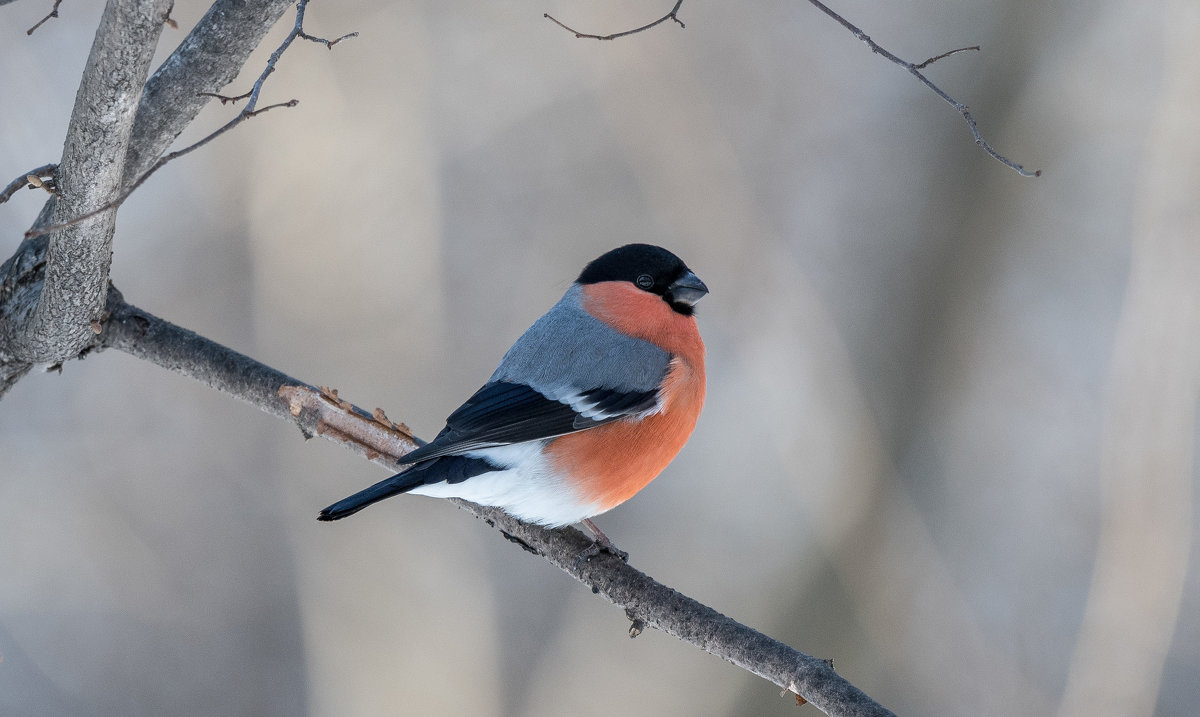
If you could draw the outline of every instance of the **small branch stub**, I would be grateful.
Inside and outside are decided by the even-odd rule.
[[[38,28],[51,19],[59,17],[58,10],[61,4],[62,0],[54,0],[51,11],[44,17],[26,31],[27,36],[32,35]]]
[[[647,624],[642,619],[637,616],[631,608],[627,608],[625,612],[626,616],[630,621],[630,625],[628,629],[628,634],[631,639],[638,637],[644,630]]]
[[[54,177],[58,164],[47,164],[29,171],[23,175],[14,179],[0,191],[0,203],[4,203],[23,188],[40,188],[52,194],[58,195],[59,193]]]
[[[912,67],[919,70],[929,66],[938,61],[958,53],[970,51],[981,51],[981,48],[978,44],[973,46],[964,47],[954,49],[929,58],[922,62],[914,65]]]
[[[400,464],[403,454],[416,448],[419,444],[407,426],[378,420],[381,409],[376,410],[376,415],[371,415],[339,397],[336,389],[303,385],[284,385],[278,391],[278,396],[286,403],[289,413],[301,421],[301,428],[307,432],[311,423],[315,422],[314,433],[337,442],[357,447],[374,463],[383,460],[390,468]]]
[[[356,38],[360,35],[357,31],[345,34],[332,40],[316,37],[308,34],[301,30],[298,35],[299,38],[320,44],[324,44],[328,49],[332,50],[333,46],[344,40],[352,38]]]

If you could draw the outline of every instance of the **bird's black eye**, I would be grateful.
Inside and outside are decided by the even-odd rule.
[[[655,282],[653,277],[648,274],[640,274],[636,280],[636,285],[645,290],[652,288]]]

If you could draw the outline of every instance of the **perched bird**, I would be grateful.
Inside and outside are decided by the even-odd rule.
[[[693,312],[694,304],[708,292],[706,285],[674,254],[655,245],[632,244],[613,249],[588,264],[562,298],[515,342],[487,383],[447,418],[446,426],[433,441],[403,456],[407,469],[322,510],[318,520],[341,519],[383,499],[401,493],[461,499],[499,508],[520,519],[552,528],[584,521],[606,548],[612,546],[588,519],[625,502],[658,475],[678,453],[693,431],[705,397],[704,347]]]

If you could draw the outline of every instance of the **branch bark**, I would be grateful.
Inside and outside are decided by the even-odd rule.
[[[95,216],[116,210],[146,181],[157,171],[170,162],[199,149],[248,119],[279,107],[295,107],[299,101],[295,99],[258,108],[257,104],[266,79],[273,73],[280,58],[297,38],[324,44],[330,49],[336,44],[348,38],[358,36],[356,31],[331,40],[312,36],[303,31],[304,16],[309,0],[298,0],[294,27],[281,44],[271,55],[269,60],[250,91],[243,96],[229,97],[208,91],[196,93],[199,98],[217,98],[223,103],[249,98],[243,110],[219,128],[194,143],[159,158],[144,172],[128,179],[121,192],[104,204],[86,213],[78,214],[65,221],[36,227],[26,232],[26,238],[52,233],[73,225],[84,223]]]
[[[235,78],[253,50],[260,44],[264,36],[287,9],[296,3],[291,0],[217,0],[173,53],[162,64],[145,85],[124,170],[123,185],[127,185],[146,172],[211,100],[201,93],[219,91]]]
[[[750,628],[658,582],[607,552],[585,563],[576,559],[592,542],[575,528],[550,530],[522,522],[499,510],[455,499],[455,503],[498,530],[504,538],[541,557],[622,609],[633,623],[632,636],[643,626],[651,626],[730,662],[806,699],[827,714],[860,717],[894,715],[835,672],[830,662],[814,658]],[[257,407],[271,415],[296,422],[305,436],[323,436],[392,471],[399,463],[399,457],[421,443],[405,427],[391,423],[378,411],[372,414],[338,398],[333,391],[319,389],[126,303],[114,289],[110,298],[111,313],[95,347],[114,348],[189,377]]]
[[[61,193],[43,215],[50,222],[91,211],[107,202],[121,188],[122,174],[139,100],[170,0],[110,0],[104,10],[79,88],[55,179]],[[44,278],[36,304],[20,323],[7,325],[6,347],[19,359],[29,363],[62,361],[75,355],[88,341],[104,307],[115,225],[114,213],[105,213],[91,220],[52,234],[47,247]]]
[[[68,219],[102,204],[150,168],[211,99],[199,93],[221,89],[235,77],[272,25],[293,4],[292,0],[217,0],[174,52],[144,84],[145,72],[140,73],[139,84],[121,95],[123,101],[140,96],[131,133],[127,135],[121,160],[105,167],[109,181],[109,193],[87,207],[71,212],[63,209],[55,196],[48,200],[34,226],[45,226],[59,218]],[[108,262],[104,261],[103,278],[86,277],[94,291],[84,321],[75,336],[84,342],[73,346],[73,350],[47,351],[30,348],[30,334],[46,280],[49,244],[45,235],[25,240],[0,268],[0,397],[36,363],[67,360],[85,348],[91,337],[91,317],[104,307],[97,302],[104,296]],[[78,237],[92,237],[97,254],[111,254],[112,231],[97,233],[106,220],[102,216],[68,229]],[[103,39],[120,27],[101,24],[96,36],[97,46],[120,40]],[[55,329],[47,314],[41,329],[53,335]],[[157,17],[160,29],[165,9]],[[120,168],[114,184],[113,168]],[[152,56],[154,44],[147,43]]]

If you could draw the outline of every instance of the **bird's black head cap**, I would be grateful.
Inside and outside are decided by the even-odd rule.
[[[676,255],[660,247],[647,244],[629,244],[610,251],[592,261],[584,268],[576,282],[584,285],[610,281],[628,281],[643,290],[661,296],[676,311],[685,315],[692,315],[696,301],[708,292],[707,287]]]

